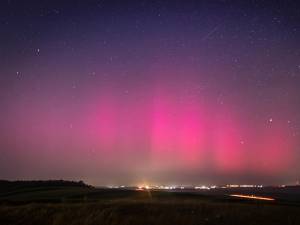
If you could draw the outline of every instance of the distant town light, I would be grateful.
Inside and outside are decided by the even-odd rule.
[[[194,187],[195,189],[208,190],[211,188],[203,185],[202,186],[198,186]]]

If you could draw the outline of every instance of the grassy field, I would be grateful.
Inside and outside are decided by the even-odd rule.
[[[220,195],[205,195],[193,193],[181,193],[154,191],[117,190],[105,189],[101,189],[86,187],[74,187],[52,186],[34,187],[29,187],[2,189],[0,196],[0,225],[10,225],[14,224],[25,225],[27,224],[56,225],[64,224],[69,225],[115,225],[124,224],[129,225],[141,224],[145,225],[155,224],[170,225],[179,224],[186,225],[193,224],[197,225],[204,224],[231,224],[260,225],[277,224],[279,225],[300,224],[300,207],[297,205],[292,205],[282,204],[277,202],[271,203],[256,201],[243,201],[235,199],[231,199]]]

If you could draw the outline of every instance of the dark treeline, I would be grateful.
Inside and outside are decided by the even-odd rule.
[[[82,181],[75,181],[55,180],[38,180],[26,181],[20,180],[16,181],[0,180],[0,190],[14,189],[19,188],[23,188],[42,187],[91,187],[91,186],[86,184]]]

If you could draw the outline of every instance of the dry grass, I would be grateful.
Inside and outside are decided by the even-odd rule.
[[[118,200],[93,203],[80,203],[40,204],[34,203],[17,206],[12,206],[4,205],[0,207],[0,224],[7,225],[17,224],[22,225],[32,224],[55,225],[118,225],[122,224],[127,225],[144,224],[142,225],[158,224],[165,225],[214,224],[218,224],[231,225],[235,224],[264,225],[272,224],[285,225],[300,224],[300,208],[288,206],[239,203],[235,203],[225,202],[221,203],[205,201],[185,200],[187,201],[172,199],[174,200]]]

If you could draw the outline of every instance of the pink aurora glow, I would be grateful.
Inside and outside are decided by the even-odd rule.
[[[132,182],[149,177],[153,180],[165,173],[187,173],[200,174],[211,173],[220,176],[240,176],[258,174],[262,176],[284,175],[296,162],[295,151],[297,140],[293,136],[285,116],[294,113],[293,108],[288,109],[284,112],[272,113],[272,123],[269,117],[259,110],[264,109],[262,103],[256,103],[255,97],[245,93],[255,106],[241,101],[238,94],[218,102],[217,85],[203,94],[199,94],[197,81],[196,72],[189,71],[188,78],[193,84],[185,84],[186,75],[181,71],[168,71],[156,68],[147,72],[157,75],[143,86],[137,87],[137,80],[131,84],[125,83],[113,87],[114,81],[101,82],[81,87],[79,96],[74,95],[74,89],[64,90],[68,83],[63,83],[57,88],[52,80],[44,80],[46,90],[40,95],[34,95],[30,85],[19,86],[18,90],[23,93],[25,99],[17,99],[7,110],[7,120],[3,123],[6,128],[6,149],[12,149],[9,156],[19,162],[20,171],[14,171],[17,177],[29,177],[33,169],[36,177],[50,176],[59,178],[62,171],[67,178],[88,178],[96,184],[101,174],[115,173],[110,177],[118,176],[122,181],[123,175],[114,174],[125,173],[127,177],[131,177]],[[160,74],[168,74],[164,77],[177,77],[172,80],[160,78]],[[55,87],[56,95],[51,95],[51,87]],[[257,113],[260,117],[255,117],[253,113]]]

